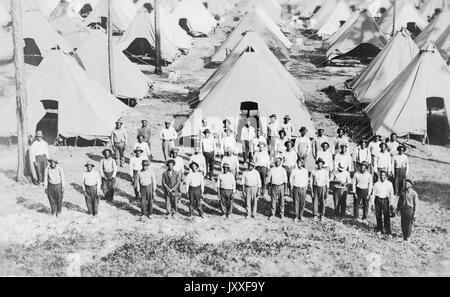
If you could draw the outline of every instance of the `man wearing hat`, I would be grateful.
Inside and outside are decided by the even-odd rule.
[[[394,194],[398,196],[402,193],[404,188],[407,177],[409,173],[409,158],[405,153],[407,148],[403,145],[399,145],[397,149],[399,153],[393,157],[393,161],[394,181]]]
[[[194,161],[189,164],[190,171],[186,178],[185,183],[187,187],[186,191],[190,202],[189,207],[189,212],[190,216],[194,216],[194,211],[197,211],[199,216],[203,219],[203,209],[202,205],[203,195],[205,187],[205,183],[203,174],[199,170],[199,164]]]
[[[388,149],[387,149],[390,153],[392,157],[393,157],[398,154],[398,148],[400,145],[400,143],[398,141],[398,136],[396,133],[392,133],[387,144]]]
[[[241,134],[241,140],[243,148],[243,156],[244,164],[247,164],[248,161],[250,161],[251,153],[251,147],[252,141],[256,136],[255,127],[254,129],[251,125],[250,119],[246,120],[245,125],[242,129]]]
[[[230,171],[230,165],[226,163],[222,165],[223,171],[218,177],[217,187],[221,204],[222,215],[225,215],[227,219],[233,213],[234,194],[236,191],[236,182],[235,177]]]
[[[275,144],[275,152],[274,159],[276,155],[283,154],[286,150],[286,148],[285,143],[292,140],[288,139],[284,130],[280,130],[279,133],[279,137],[276,139]]]
[[[288,181],[287,176],[286,170],[282,167],[283,157],[280,155],[275,158],[275,166],[270,169],[267,180],[269,185],[269,189],[272,203],[271,212],[269,219],[270,220],[276,215],[277,205],[277,201],[279,205],[280,218],[284,220],[285,208],[285,195],[287,188]]]
[[[213,179],[214,169],[214,165],[217,147],[216,142],[212,135],[211,131],[208,129],[203,133],[205,133],[205,137],[202,141],[202,149],[203,153],[206,163],[206,170],[205,175],[211,180]]]
[[[182,179],[182,171],[176,171],[174,168],[176,164],[176,160],[168,160],[166,166],[167,164],[167,170],[163,173],[162,178],[162,186],[164,190],[164,196],[166,205],[167,217],[171,214],[173,218],[178,211],[177,204],[179,198],[181,197],[180,190]]]
[[[370,200],[370,196],[369,196],[372,191],[373,187],[373,177],[371,173],[370,175],[369,168],[369,163],[363,161],[360,166],[360,171],[355,174],[353,180],[353,193],[355,194],[354,199],[354,218],[358,221],[360,217],[359,214],[359,210],[362,203],[363,209],[363,213],[362,220],[366,220],[368,218],[369,204]]]
[[[331,182],[333,185],[333,197],[335,209],[335,216],[339,218],[344,218],[346,214],[347,202],[348,190],[348,186],[352,184],[352,181],[349,173],[346,168],[348,167],[343,163],[339,163],[337,167],[339,169],[332,174],[331,178]]]
[[[148,121],[147,120],[143,120],[141,121],[142,125],[141,128],[138,129],[137,133],[137,137],[142,136],[143,136],[143,142],[147,143],[148,146],[151,152],[151,143],[152,133],[151,129],[148,125]]]
[[[206,173],[206,162],[205,158],[203,154],[201,154],[201,148],[197,146],[196,146],[194,150],[194,155],[191,156],[189,164],[193,163],[194,162],[199,166],[198,171],[203,174],[204,177]]]
[[[291,140],[289,140],[285,143],[286,151],[282,154],[283,158],[283,166],[285,169],[287,173],[288,184],[288,188],[289,192],[292,190],[291,185],[289,181],[290,181],[291,172],[296,168],[297,164],[298,157],[297,153],[293,150],[294,144]]]
[[[157,183],[155,173],[150,168],[150,162],[147,160],[142,160],[141,167],[143,168],[139,172],[137,178],[138,192],[138,196],[141,197],[141,210],[142,216],[150,218],[151,215],[153,215],[153,203],[156,195]]]
[[[249,170],[244,173],[242,177],[243,196],[245,200],[246,204],[246,220],[250,216],[254,219],[256,216],[257,210],[258,198],[260,195],[262,184],[259,172],[255,170],[255,164],[252,160],[248,165]]]
[[[171,157],[173,152],[173,148],[175,147],[175,142],[178,137],[176,130],[173,127],[171,121],[165,121],[165,127],[161,130],[160,135],[160,139],[162,142],[162,147],[164,158],[165,162],[166,161]]]
[[[121,166],[122,168],[125,161],[125,151],[127,140],[128,138],[126,129],[123,126],[123,122],[120,120],[116,122],[116,126],[111,135],[111,144],[114,151],[115,156],[117,164]]]
[[[143,151],[140,149],[136,149],[134,152],[134,156],[131,157],[130,162],[130,168],[129,172],[132,182],[134,188],[136,200],[140,198],[139,193],[138,175],[141,170],[142,172],[142,164],[144,160],[148,160],[147,158],[143,156]]]
[[[224,164],[228,164],[230,167],[230,172],[234,174],[236,178],[239,175],[240,171],[240,167],[239,160],[237,156],[232,154],[232,148],[225,148],[225,155],[222,160],[221,165],[222,169]]]
[[[47,142],[43,140],[43,135],[42,131],[37,131],[35,136],[35,140],[30,148],[30,155],[31,161],[34,166],[36,170],[37,178],[37,182],[39,186],[44,186],[44,180],[45,172],[47,165],[47,161],[49,154],[48,146]]]
[[[360,168],[363,162],[367,163],[368,166],[369,164],[369,170],[370,168],[372,163],[372,159],[370,151],[368,148],[367,141],[363,140],[361,140],[359,145],[356,149],[354,153],[355,167],[355,171],[361,170],[360,169]]]
[[[327,142],[330,148],[330,142],[331,144],[329,137],[325,136],[324,134],[325,130],[322,128],[318,129],[318,130],[316,138],[313,140],[312,145],[313,157],[317,160],[319,159],[318,155],[321,150],[322,152],[322,147],[323,143]]]
[[[221,148],[222,152],[225,152],[226,149],[230,148],[233,155],[237,150],[237,146],[236,137],[232,129],[228,127],[225,131],[225,135],[221,140]]]
[[[340,128],[337,131],[337,136],[334,140],[335,147],[335,151],[336,153],[339,152],[342,146],[343,145],[344,145],[348,148],[350,144],[350,140],[349,139],[346,135],[344,129]]]
[[[176,147],[174,148],[173,149],[173,158],[172,160],[176,161],[173,169],[177,172],[181,173],[182,177],[183,176],[185,168],[184,159],[179,155],[180,149]]]
[[[376,172],[378,180],[379,180],[380,173],[382,170],[386,172],[389,178],[392,172],[392,159],[391,155],[387,149],[388,148],[386,143],[382,142],[380,145],[380,151],[377,155],[375,161],[374,167],[374,171]]]
[[[372,200],[374,201],[375,209],[377,224],[376,232],[380,232],[383,234],[391,235],[391,216],[390,207],[394,197],[394,191],[392,183],[388,179],[388,172],[384,169],[379,170],[379,181],[374,184],[372,196]]]
[[[295,217],[294,222],[303,221],[303,215],[305,207],[308,187],[309,183],[309,172],[304,168],[304,164],[303,160],[297,160],[297,164],[295,170],[294,168],[290,176],[289,183],[292,188],[291,193],[292,191],[292,197],[294,201],[295,213]]]
[[[317,167],[315,171],[312,172],[310,182],[310,186],[312,190],[313,194],[312,196],[313,200],[313,215],[315,219],[318,215],[320,220],[322,221],[325,215],[326,205],[326,200],[328,196],[329,189],[330,183],[330,174],[329,170],[325,168],[325,161],[319,158],[316,163]]]
[[[260,177],[262,184],[261,194],[263,198],[264,197],[266,192],[266,180],[269,168],[270,169],[271,164],[270,157],[266,149],[267,145],[265,142],[261,142],[258,147],[259,151],[255,152],[253,159],[254,159],[256,169],[260,175]]]
[[[99,196],[101,192],[101,186],[102,184],[101,177],[98,171],[94,170],[95,164],[91,161],[89,161],[85,164],[86,170],[83,175],[82,186],[88,211],[89,214],[93,216],[97,216],[98,212],[99,200]]]
[[[115,189],[115,181],[118,169],[115,161],[112,157],[112,152],[110,149],[106,149],[102,152],[103,156],[104,156],[100,162],[100,173],[102,180],[102,189],[104,196],[107,201],[111,201],[114,199]]]
[[[376,135],[373,141],[369,143],[368,149],[370,150],[372,160],[370,164],[372,164],[371,173],[374,174],[375,172],[374,165],[375,167],[376,156],[380,153],[381,149],[380,150],[380,145],[382,142],[382,138],[380,135]]]
[[[293,139],[294,128],[291,122],[291,119],[289,115],[286,115],[283,120],[285,120],[284,121],[280,128],[282,130],[286,133],[286,137],[290,140],[292,141]]]
[[[58,165],[58,161],[54,158],[49,158],[48,163],[50,164],[46,169],[44,177],[44,182],[45,192],[47,195],[51,208],[51,212],[53,216],[59,217],[61,213],[62,209],[63,194],[65,190],[65,177],[63,169]]]
[[[134,144],[133,149],[133,151],[138,149],[142,150],[145,157],[147,157],[148,160],[151,160],[151,153],[150,148],[147,142],[144,141],[144,136],[139,134],[137,138],[138,142]]]
[[[252,139],[251,144],[251,150],[250,154],[251,160],[255,161],[254,160],[254,157],[255,153],[259,151],[259,144],[262,143],[266,144],[267,147],[267,140],[265,136],[263,134],[263,130],[261,129],[257,129],[255,137]]]
[[[314,169],[314,160],[312,154],[312,145],[310,137],[308,135],[309,130],[305,127],[300,128],[300,135],[298,139],[297,137],[295,149],[298,155],[299,159],[303,160],[304,161],[304,165],[308,172],[312,172]]]
[[[345,170],[349,172],[353,172],[353,161],[352,157],[348,151],[348,144],[342,144],[340,147],[339,153],[335,155],[334,162],[334,168],[338,169],[338,164],[343,164]]]
[[[330,145],[328,142],[324,142],[321,144],[321,148],[320,151],[318,151],[316,159],[317,160],[321,159],[325,162],[324,166],[330,173],[331,174],[334,170],[334,164],[333,155],[330,149]]]
[[[418,196],[417,192],[413,189],[414,183],[412,180],[408,179],[405,182],[405,187],[401,193],[398,201],[397,208],[397,212],[399,212],[401,216],[401,224],[404,241],[408,241],[411,236],[413,226],[418,202]]]
[[[274,114],[270,116],[270,120],[267,126],[267,134],[266,132],[268,142],[269,150],[269,154],[274,157],[277,154],[275,149],[276,141],[279,137],[280,125],[275,114]]]

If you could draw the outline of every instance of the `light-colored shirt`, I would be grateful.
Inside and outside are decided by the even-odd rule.
[[[279,186],[280,185],[287,184],[288,180],[287,179],[287,174],[286,170],[283,167],[279,166],[281,167],[274,167],[269,170],[269,173],[267,178],[268,184]]]
[[[270,168],[270,162],[271,164],[270,157],[267,151],[259,152],[259,151],[254,154],[254,158],[255,166],[258,167],[263,167]]]
[[[296,142],[295,147],[296,152],[298,153],[300,157],[304,157],[309,156],[312,152],[312,146],[310,138],[307,135],[302,137],[297,138]]]
[[[254,153],[259,151],[259,144],[261,143],[265,143],[267,146],[267,139],[263,136],[259,136],[259,138],[253,138],[251,142],[251,152]]]
[[[334,169],[333,155],[330,150],[324,151],[322,150],[317,153],[317,160],[321,159],[325,162],[324,167],[328,169],[331,173]]]
[[[347,145],[349,148],[350,142],[348,137],[344,135],[343,137],[339,137],[339,136],[334,139],[334,143],[336,151],[337,152],[339,152],[341,148],[342,145]]]
[[[387,151],[386,151],[383,153],[380,152],[376,157],[376,165],[375,163],[376,170],[385,169],[389,173],[393,172],[392,171],[392,159],[391,154]]]
[[[203,193],[205,185],[203,173],[196,171],[198,172],[193,172],[191,171],[187,176],[185,180],[185,184],[187,185],[187,192],[191,186],[191,188],[194,188],[201,187]]]
[[[380,153],[381,149],[380,146],[382,142],[380,141],[376,142],[374,141],[370,143],[368,147],[370,151],[372,156],[376,156]]]
[[[325,136],[320,136],[322,137],[315,137],[317,138],[313,140],[313,148],[314,156],[317,160],[317,156],[320,151],[323,151],[322,146],[323,143],[327,142],[330,146],[330,147],[332,150],[334,146],[332,145],[331,140],[329,137]]]
[[[148,127],[141,127],[137,132],[137,136],[143,136],[145,142],[150,143],[152,134],[151,129],[151,128],[147,126]]]
[[[149,169],[148,169],[144,171],[142,170],[139,172],[138,177],[139,185],[142,186],[146,187],[147,186],[153,185],[153,190],[156,191],[156,182],[157,184],[156,176],[153,170]]]
[[[165,128],[161,130],[160,135],[160,139],[164,141],[172,141],[176,140],[178,136],[176,130],[172,127],[168,127],[170,128]]]
[[[352,179],[351,181],[350,173],[347,171],[340,171],[336,170],[332,175],[332,179],[331,179],[334,183],[334,187],[337,188],[345,188],[349,185],[352,184]]]
[[[202,141],[202,148],[203,152],[209,152],[207,153],[215,152],[216,148],[216,140],[212,137],[208,137],[210,138],[204,138]]]
[[[227,149],[231,149],[232,153],[236,152],[236,148],[237,144],[235,136],[232,134],[228,136],[223,137],[221,141],[222,146],[222,150],[224,151]]]
[[[309,171],[304,168],[296,168],[291,172],[290,179],[290,183],[291,187],[304,188],[308,186],[309,182]]]
[[[32,145],[31,144],[30,153],[31,161],[34,162],[36,161],[36,156],[44,156],[44,154],[47,158],[48,160],[49,156],[48,143],[43,140],[39,141],[35,140],[37,141],[34,141]]]
[[[112,131],[111,138],[112,143],[126,143],[127,141],[127,132],[126,128],[122,127],[119,129],[115,129]]]
[[[251,127],[244,127],[242,128],[241,137],[241,141],[250,141],[254,138],[256,137],[256,132],[254,128],[250,126]]]
[[[273,123],[269,122],[267,126],[267,136],[272,137],[279,137],[280,125],[278,121],[276,121]]]
[[[288,124],[284,123],[282,124],[280,128],[280,130],[284,130],[288,139],[292,139],[293,134],[294,130],[293,126],[291,122],[286,123]]]
[[[297,162],[298,158],[297,152],[296,152],[293,150],[289,151],[285,151],[283,154],[283,157],[284,161],[283,165],[287,167],[291,168],[295,167]]]
[[[142,162],[147,159],[142,154],[139,158],[137,157],[132,157],[130,160],[130,176],[132,176],[134,175],[134,171],[142,171]]]
[[[407,168],[408,170],[409,166],[409,159],[407,155],[405,154],[401,154],[403,155],[398,154],[393,157],[393,166],[392,166],[394,169]]]
[[[133,147],[133,151],[137,149],[141,149],[142,150],[144,155],[148,157],[146,158],[150,158],[151,154],[150,148],[148,144],[149,143],[143,142],[142,143],[136,142]]]
[[[398,150],[397,150],[400,145],[400,143],[396,141],[392,142],[393,141],[388,141],[387,143],[389,153],[390,151],[391,156],[399,155],[398,154]]]
[[[100,171],[101,177],[105,178],[105,173],[112,173],[112,177],[115,178],[117,174],[117,170],[118,170],[116,161],[112,158],[107,158],[109,159],[103,158],[100,162]]]
[[[334,168],[338,168],[339,164],[345,165],[344,166],[345,170],[349,171],[350,173],[353,169],[353,161],[351,155],[348,153],[343,154],[339,153],[340,154],[336,154],[335,157]]]
[[[353,190],[356,191],[356,188],[363,189],[368,189],[370,194],[373,187],[373,177],[369,172],[365,172],[364,174],[360,172],[356,172],[353,179]]]
[[[44,178],[44,184],[47,188],[48,184],[56,185],[61,184],[64,189],[65,187],[65,177],[63,169],[61,167],[57,166],[53,169],[49,166],[48,165]]]
[[[314,186],[321,187],[327,186],[328,187],[330,183],[330,174],[328,170],[324,168],[322,169],[313,171],[312,174],[311,179],[312,177],[312,183]]]
[[[221,168],[223,168],[223,165],[226,164],[230,165],[230,170],[235,174],[239,173],[239,168],[240,166],[239,161],[237,156],[233,155],[229,156],[224,156],[221,163]]]
[[[217,185],[217,188],[220,189],[236,191],[236,183],[235,176],[230,172],[229,172],[225,174],[223,173],[219,174]]]
[[[262,185],[262,183],[259,172],[254,169],[245,172],[242,177],[242,184],[243,186],[252,187],[259,187],[259,189]]]
[[[85,190],[85,186],[87,186],[91,187],[95,186],[97,187],[97,191],[100,195],[101,187],[101,177],[98,171],[97,170],[93,170],[90,172],[84,172],[83,176],[82,185],[84,192]]]
[[[373,196],[383,199],[390,198],[392,199],[394,196],[394,191],[392,183],[389,181],[387,180],[383,182],[381,181],[376,182],[373,189]]]
[[[205,157],[201,154],[195,154],[197,155],[193,155],[190,160],[190,163],[194,162],[198,164],[199,166],[199,171],[203,173],[206,173],[206,162]]]
[[[175,162],[174,171],[179,172],[183,172],[185,168],[184,160],[181,156],[177,156],[174,160]]]
[[[370,151],[368,148],[363,149],[360,147],[358,147],[355,151],[355,161],[358,163],[360,163],[367,162],[368,164],[372,164],[372,159]]]
[[[275,141],[275,143],[274,148],[276,153],[278,153],[283,154],[286,150],[286,148],[285,143],[290,140],[286,137],[282,139],[278,138]]]

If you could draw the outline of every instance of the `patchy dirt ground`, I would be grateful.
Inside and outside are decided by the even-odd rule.
[[[99,161],[102,148],[51,147],[51,154],[58,158],[67,175],[67,189],[65,194],[63,215],[58,221],[50,217],[47,198],[41,189],[31,185],[18,186],[14,181],[16,162],[16,147],[0,146],[0,275],[91,276],[380,276],[450,276],[449,226],[450,220],[450,148],[439,146],[425,146],[415,143],[418,147],[410,152],[412,169],[411,176],[417,183],[420,201],[413,241],[407,245],[402,242],[398,217],[393,220],[394,239],[374,234],[375,218],[371,213],[369,223],[358,223],[349,218],[342,221],[326,220],[322,223],[311,220],[309,211],[305,222],[295,224],[291,221],[293,209],[292,200],[287,201],[288,220],[268,221],[265,216],[269,209],[269,202],[262,198],[259,204],[259,219],[245,221],[243,199],[237,197],[235,214],[229,221],[219,217],[219,204],[213,184],[209,183],[205,199],[206,219],[190,219],[184,216],[188,211],[186,198],[182,200],[181,215],[172,221],[165,218],[160,188],[156,204],[156,215],[151,221],[139,222],[139,203],[135,200],[126,168],[119,173],[116,199],[113,203],[100,202],[100,217],[93,219],[86,214],[84,198],[79,191],[84,162],[89,159]],[[195,40],[195,47],[188,56],[184,56],[168,69],[181,70],[181,83],[173,85],[169,84],[166,77],[151,76],[152,67],[143,67],[157,84],[157,96],[143,100],[123,118],[132,140],[141,119],[148,119],[156,136],[164,119],[175,116],[180,123],[191,111],[188,105],[188,90],[198,88],[215,70],[203,68],[205,60],[224,37],[223,30],[218,30],[214,36]],[[338,125],[329,119],[328,114],[340,107],[320,90],[331,85],[339,87],[359,72],[360,68],[317,68],[313,63],[319,44],[315,41],[307,41],[306,47],[294,53],[292,62],[286,65],[302,84],[315,124],[326,129],[329,135],[333,135]],[[164,169],[159,141],[155,135],[153,144],[156,161],[151,167],[160,175]],[[0,68],[1,75],[11,78],[11,67],[7,65]],[[352,199],[349,199],[348,214],[352,211]],[[327,202],[332,208],[331,196]],[[308,198],[308,210],[312,209]]]

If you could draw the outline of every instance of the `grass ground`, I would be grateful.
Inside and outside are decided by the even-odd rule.
[[[0,275],[31,275],[60,276],[71,275],[94,276],[387,276],[450,276],[450,256],[448,228],[450,221],[450,148],[442,146],[425,146],[415,143],[418,147],[411,151],[411,176],[417,183],[420,200],[413,240],[409,245],[402,243],[398,218],[393,219],[393,230],[397,237],[387,238],[373,233],[375,219],[372,213],[367,223],[356,222],[349,218],[341,221],[327,220],[320,222],[313,221],[307,211],[307,219],[301,223],[292,223],[292,201],[288,199],[288,220],[267,221],[266,216],[270,203],[263,198],[259,204],[259,219],[248,221],[243,218],[244,210],[242,197],[237,197],[235,214],[229,221],[219,217],[219,203],[212,183],[207,184],[205,199],[206,219],[191,219],[184,216],[188,212],[187,201],[183,199],[179,217],[170,221],[162,215],[164,205],[159,188],[156,204],[156,215],[151,221],[139,221],[139,205],[133,196],[133,191],[126,170],[121,170],[118,177],[116,201],[109,203],[102,201],[100,205],[100,215],[96,220],[87,216],[83,196],[80,192],[80,183],[84,162],[88,159],[99,160],[103,148],[51,147],[51,154],[58,158],[67,175],[67,189],[65,194],[63,215],[58,221],[49,216],[48,200],[42,190],[32,185],[17,185],[14,181],[16,162],[16,147],[0,147]],[[183,82],[171,86],[166,79],[149,75],[157,84],[157,95],[152,98],[140,101],[135,109],[131,110],[124,119],[132,140],[141,119],[148,118],[156,136],[164,119],[176,116],[178,124],[192,112],[188,105],[188,90],[198,88],[214,71],[203,67],[205,60],[224,37],[221,29],[213,37],[195,40],[195,46],[189,55],[182,58],[170,67],[181,71]],[[295,50],[292,62],[286,66],[297,77],[305,92],[307,103],[317,127],[324,127],[329,135],[333,135],[338,125],[329,119],[329,113],[339,109],[338,103],[320,90],[329,86],[338,86],[358,73],[359,68],[317,68],[312,62],[317,55],[318,42],[310,40],[302,51]],[[153,143],[156,161],[151,167],[160,175],[164,169],[160,144],[155,136]],[[11,78],[11,66],[0,66],[0,72]],[[353,199],[349,199],[348,214],[351,213]],[[332,201],[328,198],[328,207],[332,207]],[[312,201],[308,197],[308,211]]]

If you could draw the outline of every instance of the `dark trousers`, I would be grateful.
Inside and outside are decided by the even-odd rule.
[[[328,196],[328,187],[326,186],[321,187],[317,186],[314,186],[313,191],[314,192],[313,197],[313,215],[314,217],[318,215],[320,216],[324,216],[325,214],[326,200]]]
[[[368,215],[369,201],[370,200],[369,195],[368,189],[364,189],[356,188],[356,194],[354,198],[354,218],[358,219],[359,217],[359,210],[362,203],[363,211],[363,219],[367,219]]]
[[[116,161],[117,164],[123,166],[123,164],[125,161],[125,152],[126,144],[122,142],[118,142],[120,143],[114,143],[113,149]]]
[[[137,200],[140,199],[139,190],[140,187],[139,182],[139,171],[135,170],[133,172],[132,180],[135,196],[135,197]]]
[[[411,237],[413,225],[413,221],[414,209],[412,208],[403,208],[400,210],[401,218],[401,226],[404,240],[408,240]]]
[[[189,187],[188,195],[190,203],[189,207],[189,211],[192,216],[195,210],[198,212],[199,216],[203,216],[202,201],[202,191],[200,186],[198,187]]]
[[[382,199],[376,196],[375,201],[375,206],[377,225],[377,231],[380,231],[389,235],[391,234],[390,210],[389,207],[389,199],[386,198]]]
[[[153,204],[154,200],[153,189],[153,185],[148,185],[150,186],[142,186],[140,187],[141,195],[141,209],[142,215],[149,217],[153,214]]]
[[[244,164],[245,164],[250,161],[251,156],[250,155],[250,141],[243,141],[243,158]]]
[[[245,189],[245,193],[246,211],[246,215],[249,216],[255,217],[255,216],[257,212],[258,196],[257,196],[259,189],[256,185],[256,187],[250,187],[246,186]]]
[[[292,171],[296,168],[294,167],[283,166],[286,171],[287,175],[288,185],[288,189],[291,190],[291,186],[289,182],[290,180],[290,178]]]
[[[233,210],[233,203],[234,201],[233,192],[232,190],[220,189],[221,207],[222,213],[228,216],[228,215],[232,214]]]
[[[178,210],[177,202],[177,197],[175,194],[165,193],[165,196],[166,210],[168,214],[176,214]]]
[[[214,163],[215,159],[214,152],[204,152],[203,154],[205,158],[206,164],[206,176],[208,176],[212,179],[213,178],[214,170]]]
[[[266,187],[266,182],[268,170],[266,167],[261,167],[259,166],[255,168],[258,172],[259,173],[262,184],[262,195],[265,195]]]
[[[40,184],[44,183],[44,178],[47,165],[47,159],[46,155],[38,155],[40,156],[35,156],[35,166],[37,178],[38,183]]]
[[[97,188],[97,186],[86,186],[85,184],[85,198],[88,211],[89,214],[95,216],[98,214],[99,198]]]
[[[394,184],[393,182],[394,188],[394,194],[398,196],[401,192],[402,193],[405,186],[407,177],[406,172],[407,172],[406,167],[402,168],[396,168],[394,174]]]
[[[115,191],[115,178],[113,178],[113,173],[109,173],[105,172],[104,174],[105,176],[106,177],[102,178],[102,190],[104,194],[105,199],[110,201],[114,199]]]
[[[168,140],[163,140],[162,143],[162,148],[165,161],[166,161],[173,156],[173,142],[172,142]]]
[[[47,196],[50,204],[52,216],[53,215],[59,216],[61,214],[62,208],[63,195],[62,188],[62,184],[58,184],[54,185],[49,183],[47,189]]]
[[[281,217],[284,217],[285,207],[285,185],[270,185],[270,189],[271,203],[272,203],[271,208],[271,216],[275,216],[276,215],[277,205],[277,201],[279,205],[279,212]]]
[[[343,218],[345,216],[346,212],[347,203],[348,189],[346,188],[335,188],[333,193],[333,197],[335,209],[335,216]]]
[[[294,200],[295,210],[295,218],[300,219],[298,218],[302,219],[306,202],[307,192],[308,187],[301,188],[297,187],[293,187],[292,192]]]

